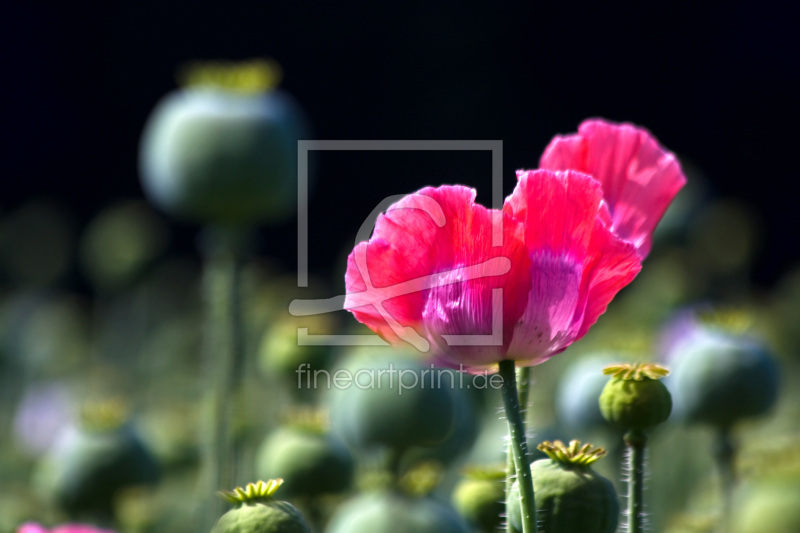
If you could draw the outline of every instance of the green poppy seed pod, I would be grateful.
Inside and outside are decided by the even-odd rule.
[[[153,203],[174,216],[196,222],[233,226],[247,226],[284,216],[296,209],[297,171],[297,141],[303,137],[304,123],[299,107],[287,94],[271,89],[275,81],[274,65],[264,62],[252,62],[239,65],[208,64],[197,67],[189,86],[169,94],[156,105],[143,131],[140,152],[140,170],[144,191]]]
[[[666,369],[657,365],[640,363],[633,365],[614,365],[607,367],[603,372],[612,376],[600,395],[599,404],[601,413],[607,421],[624,430],[646,431],[665,421],[670,415],[672,408],[671,394],[659,379],[669,373]]]
[[[332,372],[333,389],[331,403],[331,419],[332,429],[354,447],[361,449],[385,447],[398,453],[403,453],[413,446],[433,446],[441,443],[448,438],[454,429],[456,410],[454,392],[447,384],[453,375],[445,376],[442,383],[437,383],[438,375],[434,370],[410,359],[397,359],[396,355],[392,361],[380,362],[373,358],[359,357],[349,360],[343,369]],[[336,387],[337,374],[341,378],[342,388]]]
[[[391,491],[383,491],[360,495],[339,508],[327,526],[326,533],[466,533],[470,531],[467,525],[451,507],[429,497],[415,498]]]
[[[102,402],[83,408],[81,426],[67,428],[61,433],[36,473],[35,482],[48,495],[54,499],[58,506],[72,516],[78,516],[86,514],[110,515],[113,509],[115,495],[125,487],[155,483],[159,479],[160,469],[155,457],[140,437],[138,431],[126,421],[127,414],[118,402]]]
[[[550,457],[531,463],[531,472],[534,488],[539,533],[613,533],[617,527],[619,511],[618,497],[612,483],[592,470],[589,465],[607,453],[603,449],[593,448],[588,444],[580,445],[579,441],[573,440],[568,447],[559,441],[542,443],[538,448]],[[521,531],[521,505],[511,505],[507,512],[509,522]],[[519,501],[519,488],[514,482],[508,501]]]
[[[444,466],[452,464],[464,455],[474,444],[480,432],[480,421],[477,415],[474,398],[469,395],[469,391],[458,387],[448,388],[454,402],[454,410],[452,431],[446,439],[432,446],[421,446],[410,449],[404,458],[404,463],[413,464],[424,462],[434,462]]]
[[[497,472],[470,472],[455,487],[452,497],[453,504],[458,513],[469,523],[482,532],[491,533],[500,529],[502,522],[502,516],[505,510],[505,472],[501,470]]]
[[[675,398],[677,417],[685,421],[706,423],[723,429],[728,428],[739,420],[764,414],[775,404],[778,395],[779,371],[776,360],[762,344],[750,338],[710,330],[696,336],[691,343],[684,344],[680,353],[676,355],[673,374],[667,381]]]
[[[212,533],[310,533],[311,529],[299,511],[288,502],[274,499],[273,494],[283,481],[279,479],[247,484],[246,488],[237,488],[229,492],[221,492],[220,496],[234,504],[234,508],[225,513],[218,521],[212,530]]]
[[[354,462],[350,452],[340,440],[318,428],[290,426],[278,428],[265,439],[258,451],[256,462],[256,474],[261,478],[285,478],[282,490],[288,498],[297,497],[311,497],[323,494],[339,493],[349,488],[353,478]]]

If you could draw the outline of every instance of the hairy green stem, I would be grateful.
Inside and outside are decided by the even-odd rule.
[[[519,401],[523,414],[523,420],[527,421],[526,412],[527,414],[529,400],[530,380],[531,367],[527,366],[517,370],[518,385],[518,393]],[[508,500],[516,473],[513,453],[510,444],[507,450],[506,473],[507,471],[506,482],[506,508],[515,503]],[[514,525],[507,523],[507,533],[519,533],[517,529]]]
[[[536,512],[534,498],[534,492],[528,455],[525,427],[520,406],[520,402],[516,382],[516,368],[513,360],[504,360],[499,363],[499,374],[502,378],[502,384],[501,391],[509,430],[510,442],[510,449],[513,457],[514,469],[507,472],[507,480],[515,471],[520,494],[522,533],[536,533]]]
[[[627,512],[628,516],[627,533],[642,533],[644,529],[644,503],[643,498],[645,461],[644,459],[647,436],[643,431],[631,430],[625,434],[624,440],[628,450],[628,471],[629,469]]]

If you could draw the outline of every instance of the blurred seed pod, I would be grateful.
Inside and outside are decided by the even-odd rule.
[[[776,403],[779,387],[779,370],[777,361],[765,344],[755,337],[718,324],[704,324],[697,316],[688,315],[681,318],[684,326],[672,328],[674,337],[665,356],[673,372],[665,381],[673,395],[676,418],[687,422],[701,422],[723,429],[727,429],[741,419],[763,415]]]
[[[115,493],[124,487],[156,483],[159,477],[159,466],[133,425],[126,421],[125,409],[115,402],[96,403],[84,410],[81,424],[62,431],[48,454],[41,462],[35,476],[35,484],[62,509],[73,517],[87,516],[108,517],[113,515]]]
[[[287,498],[304,497],[313,497],[318,495],[340,493],[346,491],[352,483],[354,471],[354,462],[349,449],[335,436],[327,433],[324,429],[289,425],[277,429],[265,438],[257,453],[255,474],[261,479],[274,478],[285,479],[281,491]]]
[[[455,487],[452,496],[453,505],[460,515],[480,532],[489,533],[501,530],[505,511],[505,469],[499,469],[493,472],[487,470],[479,471],[468,471]]]
[[[362,450],[383,447],[400,454],[415,446],[432,446],[441,443],[450,436],[454,428],[456,411],[455,398],[447,387],[437,386],[437,373],[429,367],[411,359],[398,357],[396,351],[394,358],[381,360],[373,357],[356,356],[347,360],[342,369],[333,372],[327,377],[332,378],[331,403],[331,417],[332,429],[343,437],[351,446]]]
[[[466,533],[471,530],[451,507],[432,498],[413,498],[396,492],[383,491],[371,493],[366,493],[349,500],[338,509],[325,530],[326,533]]]
[[[481,429],[480,421],[475,404],[476,400],[475,395],[460,387],[457,382],[451,384],[449,376],[441,382],[446,392],[452,396],[454,407],[453,427],[450,435],[441,442],[435,445],[417,446],[409,449],[404,459],[404,463],[411,465],[431,461],[444,466],[452,464],[458,460],[472,448],[476,441]]]
[[[247,226],[284,217],[297,209],[297,141],[305,137],[305,121],[298,105],[288,94],[274,89],[279,77],[279,67],[272,61],[252,61],[240,64],[210,63],[198,64],[188,68],[184,77],[188,86],[167,95],[156,105],[143,131],[140,153],[140,167],[143,189],[153,203],[173,216],[197,222],[233,226]]]

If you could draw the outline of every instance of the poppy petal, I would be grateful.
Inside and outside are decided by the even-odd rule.
[[[358,244],[348,259],[345,308],[390,343],[409,342],[422,351],[427,351],[431,343],[437,352],[471,354],[478,360],[498,361],[508,345],[513,325],[526,303],[519,298],[527,295],[527,256],[521,239],[522,229],[518,222],[475,203],[475,190],[460,186],[445,186],[437,188],[426,188],[406,197],[392,206],[377,220],[371,241]],[[503,335],[500,345],[451,346],[446,335],[490,335],[495,318],[492,303],[493,288],[503,288]],[[493,246],[497,220],[502,239],[502,246]],[[523,290],[504,290],[522,285]]]
[[[628,124],[614,124],[601,119],[591,119],[582,123],[577,134],[555,137],[544,151],[539,166],[544,169],[557,170],[573,169],[591,175],[602,183],[604,196],[610,212],[612,230],[620,237],[633,243],[643,259],[649,254],[652,234],[673,198],[685,183],[686,179],[674,154],[663,148],[647,130]]]

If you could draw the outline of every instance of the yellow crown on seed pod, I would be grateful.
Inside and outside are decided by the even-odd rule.
[[[112,431],[120,427],[128,420],[129,414],[129,408],[125,401],[118,397],[111,397],[98,400],[91,400],[87,401],[80,407],[79,416],[80,423],[83,428],[94,431]]]
[[[608,375],[616,379],[641,381],[645,379],[650,379],[657,380],[669,375],[669,370],[661,365],[650,363],[639,363],[631,364],[623,363],[625,364],[609,365],[603,369],[603,374]]]
[[[255,483],[250,483],[243,488],[237,487],[231,491],[217,491],[218,496],[230,503],[237,504],[259,500],[270,500],[279,487],[283,484],[284,480],[280,478],[265,481],[259,481]]]
[[[254,59],[248,61],[240,62],[206,61],[189,63],[180,69],[177,76],[179,85],[186,87],[222,89],[247,94],[261,93],[266,92],[278,86],[282,78],[282,68],[276,61],[269,59]]]
[[[568,446],[559,440],[553,442],[545,441],[538,445],[537,448],[553,460],[565,464],[580,466],[586,466],[590,465],[606,455],[607,451],[600,447],[594,447],[589,443],[581,444],[580,440],[572,440]]]

